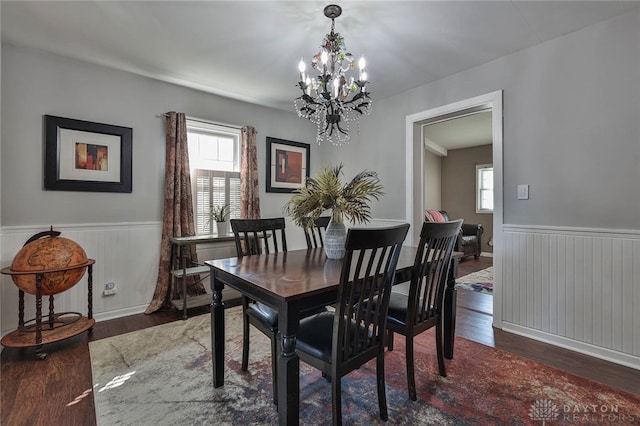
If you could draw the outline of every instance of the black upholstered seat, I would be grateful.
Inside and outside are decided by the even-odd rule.
[[[402,293],[396,292],[392,290],[389,303],[387,318],[387,329],[390,323],[394,323],[400,325],[402,325],[406,323],[408,301],[408,295]],[[422,306],[418,306],[418,310],[422,310]]]
[[[391,289],[400,250],[410,225],[406,224],[388,228],[352,229],[348,231],[346,242],[346,253],[343,262],[335,312],[327,311],[302,319],[299,328],[296,351],[302,361],[318,369],[331,378],[332,390],[333,425],[341,424],[341,377],[358,368],[370,360],[376,358],[378,398],[381,419],[386,420],[388,416],[386,401],[384,369],[384,351],[386,316]]]
[[[253,318],[260,321],[268,327],[270,332],[274,333],[277,332],[278,324],[278,316],[277,311],[261,303],[251,303],[246,310],[246,314]]]

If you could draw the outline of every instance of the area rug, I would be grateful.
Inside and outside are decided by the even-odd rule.
[[[454,360],[447,361],[447,378],[438,376],[432,329],[416,338],[416,374],[418,401],[412,403],[407,396],[403,337],[396,335],[395,349],[385,357],[389,421],[385,423],[379,420],[376,387],[375,362],[371,362],[342,379],[343,389],[342,403],[344,425],[524,425],[549,423],[554,425],[627,424],[640,420],[640,396],[629,394],[503,351],[456,337]],[[241,372],[241,324],[239,307],[226,310],[226,339],[225,385],[217,390],[212,385],[210,314],[203,315],[90,343],[97,425],[257,425],[278,423],[276,407],[272,404],[269,340],[257,330],[252,330],[249,372]],[[301,410],[300,423],[304,425],[331,424],[331,384],[310,367],[301,362],[300,392]]]
[[[474,291],[492,295],[493,287],[493,266],[489,267],[472,273],[456,279],[456,288]]]

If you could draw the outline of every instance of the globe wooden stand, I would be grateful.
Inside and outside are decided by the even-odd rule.
[[[19,321],[18,328],[1,339],[0,343],[6,347],[36,347],[36,356],[40,359],[46,358],[46,353],[42,352],[42,345],[66,339],[92,329],[95,322],[92,316],[92,267],[96,260],[88,258],[84,263],[72,266],[40,270],[36,272],[13,271],[10,267],[3,268],[0,273],[10,275],[35,275],[36,283],[36,317],[26,322],[24,318],[24,291],[19,289]],[[75,312],[54,313],[54,295],[49,295],[49,315],[43,319],[42,310],[42,281],[45,274],[50,273],[68,271],[88,267],[88,313],[87,318]]]

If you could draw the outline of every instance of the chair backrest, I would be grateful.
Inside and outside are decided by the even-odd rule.
[[[362,364],[362,359],[370,359],[383,349],[389,298],[400,251],[409,228],[409,223],[387,228],[349,229],[345,244],[346,252],[341,272],[333,334],[333,361],[344,369],[349,370],[356,365]]]
[[[330,221],[330,216],[323,216],[316,219],[312,225],[307,223],[307,225],[303,227],[308,248],[315,248],[324,246],[323,241],[325,232],[328,225]]]
[[[234,235],[236,248],[238,257],[265,253],[286,252],[287,248],[284,217],[278,218],[256,219],[231,219],[230,223]]]
[[[462,225],[463,219],[453,221],[436,223],[432,222],[424,222],[421,230],[420,239],[412,272],[412,276],[409,293],[409,303],[406,320],[408,325],[416,327],[440,315],[442,309],[444,293],[447,281],[451,255],[457,237]]]

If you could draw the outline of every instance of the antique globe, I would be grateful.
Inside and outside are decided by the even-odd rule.
[[[14,272],[33,272],[33,274],[21,275],[12,275],[13,282],[25,292],[36,295],[36,274],[40,271],[78,266],[87,263],[87,257],[83,248],[75,242],[66,238],[56,236],[38,239],[27,244],[16,254],[10,268]],[[87,266],[55,272],[48,272],[43,274],[42,285],[42,295],[51,295],[59,293],[72,287],[83,277]]]

